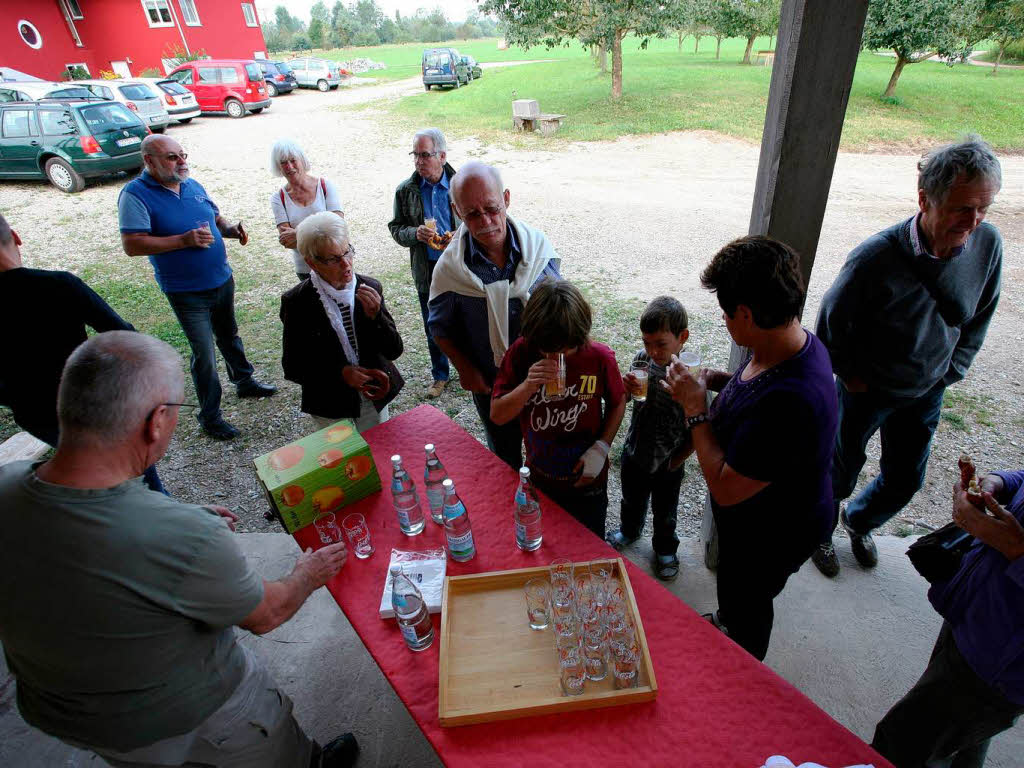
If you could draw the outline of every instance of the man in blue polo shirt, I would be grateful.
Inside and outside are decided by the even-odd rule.
[[[240,433],[221,416],[221,387],[216,366],[214,342],[224,358],[230,380],[236,387],[239,397],[260,397],[272,395],[277,388],[256,381],[238,334],[234,311],[234,282],[223,238],[233,238],[245,245],[249,239],[241,223],[230,225],[220,216],[219,209],[199,183],[189,178],[187,155],[176,141],[163,135],[150,135],[141,143],[145,170],[122,189],[118,202],[121,237],[125,253],[130,256],[146,255],[152,263],[156,277],[192,348],[191,371],[200,406],[197,417],[203,430],[213,438],[227,440]]]

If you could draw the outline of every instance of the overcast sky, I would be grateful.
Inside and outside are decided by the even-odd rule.
[[[444,2],[416,0],[376,0],[377,4],[386,15],[393,17],[396,9],[403,15],[413,15],[420,7],[428,10],[441,6],[450,21],[463,21],[469,13],[477,7],[475,0],[444,0]],[[310,9],[318,0],[257,0],[256,5],[262,20],[273,20],[274,10],[278,5],[284,5],[290,13],[308,23]],[[322,0],[329,9],[333,7],[335,0]],[[352,0],[343,0],[348,6]]]

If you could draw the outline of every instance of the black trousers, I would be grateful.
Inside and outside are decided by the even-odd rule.
[[[488,448],[517,472],[522,465],[522,435],[518,417],[503,425],[497,425],[490,419],[490,410],[491,394],[472,393],[473,401],[484,428]]]
[[[676,535],[677,512],[680,488],[684,473],[683,465],[673,471],[668,470],[668,460],[651,473],[623,455],[620,474],[622,489],[621,512],[621,530],[624,537],[634,539],[641,535],[650,501],[653,518],[653,530],[652,545],[656,555],[675,555],[680,542]]]
[[[919,680],[901,700],[895,704],[877,725],[871,746],[899,768],[983,768],[990,738],[1010,728],[1024,711],[1024,707],[1011,701],[978,677],[959,652],[949,624],[943,623],[927,667]]]
[[[532,479],[536,486],[566,511],[590,530],[603,541],[605,533],[605,522],[607,514],[608,499],[606,479],[599,485],[593,485],[569,490],[549,488],[538,476]]]

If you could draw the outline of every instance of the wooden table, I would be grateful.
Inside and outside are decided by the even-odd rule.
[[[438,722],[438,638],[430,649],[416,654],[407,649],[394,621],[379,619],[378,610],[391,548],[414,550],[444,546],[443,530],[428,519],[423,534],[410,538],[401,534],[387,489],[345,509],[365,514],[377,551],[366,561],[351,557],[343,570],[328,583],[328,589],[444,763],[449,766],[550,767],[621,765],[757,768],[769,755],[784,754],[797,764],[811,760],[833,768],[867,762],[881,768],[890,764],[783,679],[740,649],[641,569],[626,561],[659,684],[658,697],[651,702],[445,729]],[[464,430],[431,406],[422,405],[364,433],[380,472],[387,473],[392,453],[401,453],[406,467],[421,486],[424,443],[433,442],[470,514],[478,555],[467,563],[448,562],[448,574],[455,575],[545,565],[557,557],[585,560],[615,556],[613,550],[546,498],[542,499],[544,544],[532,554],[519,551],[514,542],[512,507],[518,476]],[[320,546],[312,525],[294,534],[300,546]],[[344,685],[345,675],[339,670],[338,685]]]

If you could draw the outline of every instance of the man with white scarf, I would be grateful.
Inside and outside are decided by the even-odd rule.
[[[428,328],[440,348],[459,371],[460,385],[471,393],[491,451],[516,470],[522,465],[520,428],[517,419],[499,426],[490,419],[491,389],[501,360],[509,346],[520,336],[520,316],[534,286],[548,276],[560,280],[559,259],[544,233],[506,215],[511,196],[496,168],[477,162],[467,163],[451,181],[451,192],[456,211],[463,223],[435,267],[430,288]]]
[[[403,353],[403,343],[394,320],[385,306],[381,284],[372,278],[354,272],[355,247],[349,241],[348,227],[345,220],[327,211],[308,216],[296,229],[297,249],[311,269],[309,278],[282,295],[280,316],[284,325],[282,365],[286,378],[302,386],[301,409],[312,416],[318,429],[343,418],[352,418],[360,432],[388,419],[388,405],[405,384],[393,361]]]

